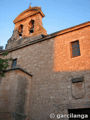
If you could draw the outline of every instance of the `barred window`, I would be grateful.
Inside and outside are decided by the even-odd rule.
[[[12,68],[15,68],[17,64],[17,59],[13,59],[12,62]]]
[[[72,42],[71,41],[72,53],[72,57],[80,56],[80,51],[79,40],[76,41]]]

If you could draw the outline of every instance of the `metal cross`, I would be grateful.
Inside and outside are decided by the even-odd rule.
[[[29,7],[31,7],[31,3],[32,4],[30,1]]]

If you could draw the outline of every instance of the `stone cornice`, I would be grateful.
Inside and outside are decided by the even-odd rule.
[[[13,21],[15,25],[18,22],[25,19],[25,18],[29,17],[39,13],[42,15],[43,18],[45,16],[40,7],[32,7],[24,11],[15,18],[15,20]],[[27,15],[27,13],[30,13]],[[32,11],[34,11],[32,12]],[[33,13],[33,12],[35,12]],[[26,14],[26,15],[25,15]],[[24,16],[23,15],[24,15]]]

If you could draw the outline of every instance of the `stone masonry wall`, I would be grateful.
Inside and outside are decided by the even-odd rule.
[[[31,90],[30,92],[31,87],[30,89],[31,83],[31,77],[22,72],[23,71],[15,70],[16,71],[12,70],[14,71],[9,71],[4,75],[6,76],[2,78],[0,82],[0,120],[11,120],[15,119],[16,120],[21,120],[19,119],[24,120],[21,118],[29,116],[28,115],[28,111],[29,113],[27,105],[29,106],[30,99],[29,98]]]
[[[54,51],[54,71],[58,71],[56,72],[63,71],[73,71],[86,70],[90,70],[90,26],[83,28],[75,31],[73,32],[68,33],[60,36],[58,36],[55,38]],[[75,40],[79,40],[80,49],[80,53],[81,55],[77,57],[72,57],[71,41],[72,42],[77,41]],[[61,64],[62,63],[64,64]]]
[[[56,38],[55,38],[41,42],[16,50],[9,53],[8,57],[17,58],[17,65],[25,69],[34,76],[32,78],[31,89],[30,104],[27,108],[29,109],[29,114],[30,120],[50,120],[49,114],[54,113],[56,114],[59,113],[63,114],[68,113],[68,109],[83,108],[90,108],[90,66],[88,66],[90,56],[87,52],[87,56],[85,56],[85,51],[89,50],[89,48],[88,44],[90,43],[89,39],[90,39],[88,31],[89,31],[89,27],[81,29],[74,31],[64,35],[64,34]],[[77,39],[79,40],[80,38],[80,46],[82,55],[79,62],[79,57],[77,61],[73,59],[72,58],[73,64],[68,64],[67,62],[67,64],[66,68],[72,67],[72,69],[66,69],[65,68],[64,62],[66,61],[66,56],[67,58],[68,56],[67,61],[68,63],[71,58],[69,52],[69,48],[68,43],[72,41]],[[83,77],[83,81],[77,83],[73,83],[72,80],[74,78],[79,78]],[[77,64],[79,65],[82,61],[86,63],[87,65],[82,64],[81,68],[79,70],[73,68],[76,68]],[[58,48],[57,50],[55,46],[57,42]],[[60,44],[61,42],[59,41],[62,41],[62,43],[66,43],[62,46],[64,44]],[[84,48],[81,46],[85,44]],[[73,33],[74,35],[75,33],[74,38],[73,37]],[[60,54],[61,52],[65,54]],[[61,67],[62,68],[64,69],[62,71]],[[83,69],[81,69],[82,67],[83,65]],[[54,120],[57,118],[53,119]]]

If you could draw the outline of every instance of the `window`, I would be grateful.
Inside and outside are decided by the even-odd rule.
[[[71,120],[83,120],[81,119],[86,120],[90,120],[90,108],[80,108],[76,109],[68,109],[68,114],[72,116],[68,119]]]
[[[23,27],[22,23],[19,27],[18,31],[19,33],[20,38],[21,37],[23,33]]]
[[[34,31],[34,20],[31,20],[29,23],[29,33],[33,33]]]
[[[72,84],[73,83],[83,82],[84,81],[84,77],[76,77],[78,78],[73,78],[72,80]]]
[[[71,42],[72,52],[72,57],[80,56],[80,50],[79,41],[77,40],[78,41]]]
[[[17,59],[13,59],[12,64],[12,68],[15,68],[17,64]]]

